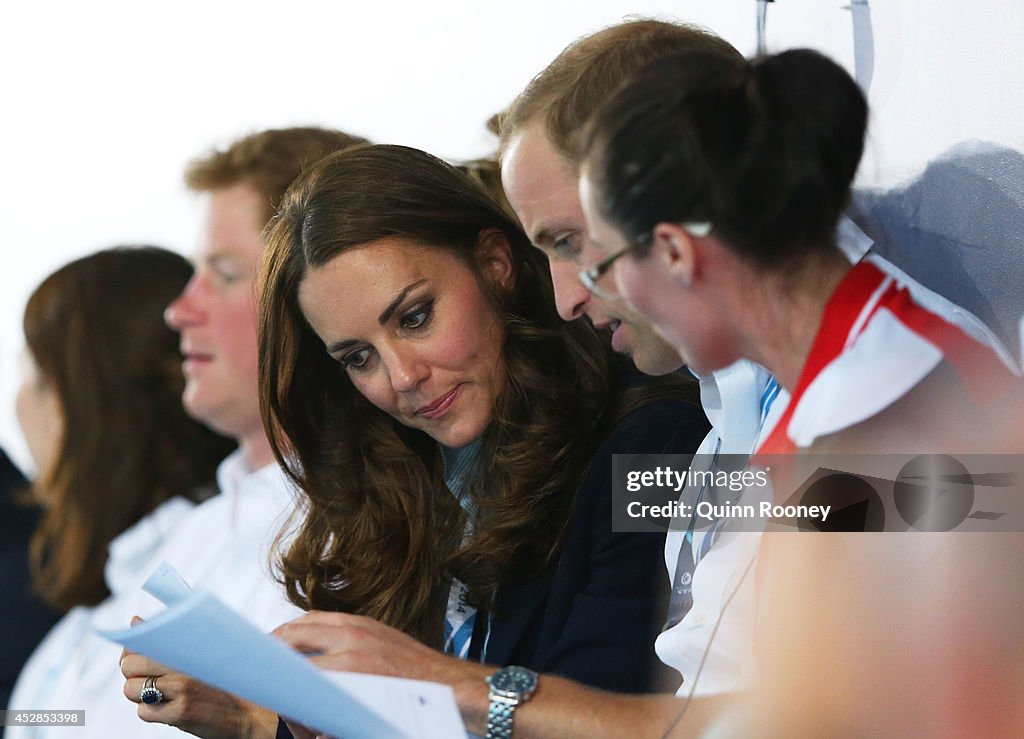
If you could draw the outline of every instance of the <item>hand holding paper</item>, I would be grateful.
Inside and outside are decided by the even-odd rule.
[[[191,592],[171,568],[161,566],[143,588],[160,598],[175,602],[167,611],[131,629],[103,634],[130,649],[224,690],[337,737],[466,737],[450,688],[437,684],[375,676],[324,672],[277,639],[262,632],[207,593]]]

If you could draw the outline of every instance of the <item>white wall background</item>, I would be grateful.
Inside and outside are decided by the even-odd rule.
[[[79,2],[5,3],[0,9],[0,172],[0,204],[4,221],[0,283],[0,442],[22,466],[30,466],[12,413],[22,308],[31,290],[48,273],[71,258],[118,243],[149,242],[188,253],[198,224],[193,201],[180,182],[187,160],[241,134],[273,125],[316,124],[338,127],[379,141],[413,145],[452,159],[485,155],[495,144],[482,126],[572,39],[633,14],[678,18],[711,27],[749,55],[755,48],[755,0],[467,0],[346,2],[342,1],[184,0],[164,5],[133,0],[88,0]],[[876,46],[870,143],[860,177],[862,184],[892,184],[919,169],[948,145],[972,137],[1024,148],[1024,10],[1012,0],[870,0]],[[808,45],[825,51],[852,70],[853,46],[848,0],[779,0],[768,7],[769,49]]]

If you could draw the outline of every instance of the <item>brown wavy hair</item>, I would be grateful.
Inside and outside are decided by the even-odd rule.
[[[441,643],[442,598],[453,576],[468,584],[473,603],[487,609],[497,587],[541,573],[554,558],[584,471],[608,427],[611,391],[609,354],[588,322],[564,323],[556,313],[547,263],[491,194],[453,166],[416,149],[380,145],[357,147],[329,156],[299,177],[283,200],[280,212],[268,228],[260,291],[260,400],[264,421],[277,459],[307,496],[300,525],[279,566],[290,598],[301,607],[367,614],[434,644]],[[514,284],[504,295],[493,291],[480,279],[504,325],[503,356],[508,373],[468,488],[477,511],[473,539],[462,545],[465,515],[444,483],[439,445],[422,432],[405,427],[361,396],[306,322],[298,304],[298,289],[308,269],[322,266],[341,253],[390,237],[401,237],[454,254],[476,272],[474,254],[482,230],[500,228],[511,244]]]
[[[108,249],[71,262],[46,278],[28,299],[23,322],[26,344],[39,370],[39,381],[53,385],[63,417],[63,431],[53,463],[33,485],[32,495],[44,504],[44,512],[30,543],[34,588],[51,604],[60,608],[96,604],[109,594],[103,579],[108,545],[115,537],[175,494],[193,498],[214,492],[216,465],[235,445],[187,417],[180,400],[184,385],[177,334],[163,324],[163,311],[188,282],[193,270],[185,258],[161,248],[145,246]]]

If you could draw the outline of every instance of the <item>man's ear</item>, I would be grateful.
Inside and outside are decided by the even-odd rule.
[[[480,231],[477,241],[475,255],[478,270],[490,288],[498,293],[506,293],[513,287],[514,273],[511,251],[511,244],[505,232],[498,228],[488,228]]]
[[[658,259],[660,265],[673,280],[683,288],[689,288],[697,275],[698,262],[693,237],[683,227],[674,223],[664,222],[656,225],[652,233],[652,243],[649,257]]]

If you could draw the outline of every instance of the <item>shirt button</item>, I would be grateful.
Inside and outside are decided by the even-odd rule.
[[[695,625],[701,625],[706,622],[706,618],[705,614],[701,613],[695,613],[692,620]]]

